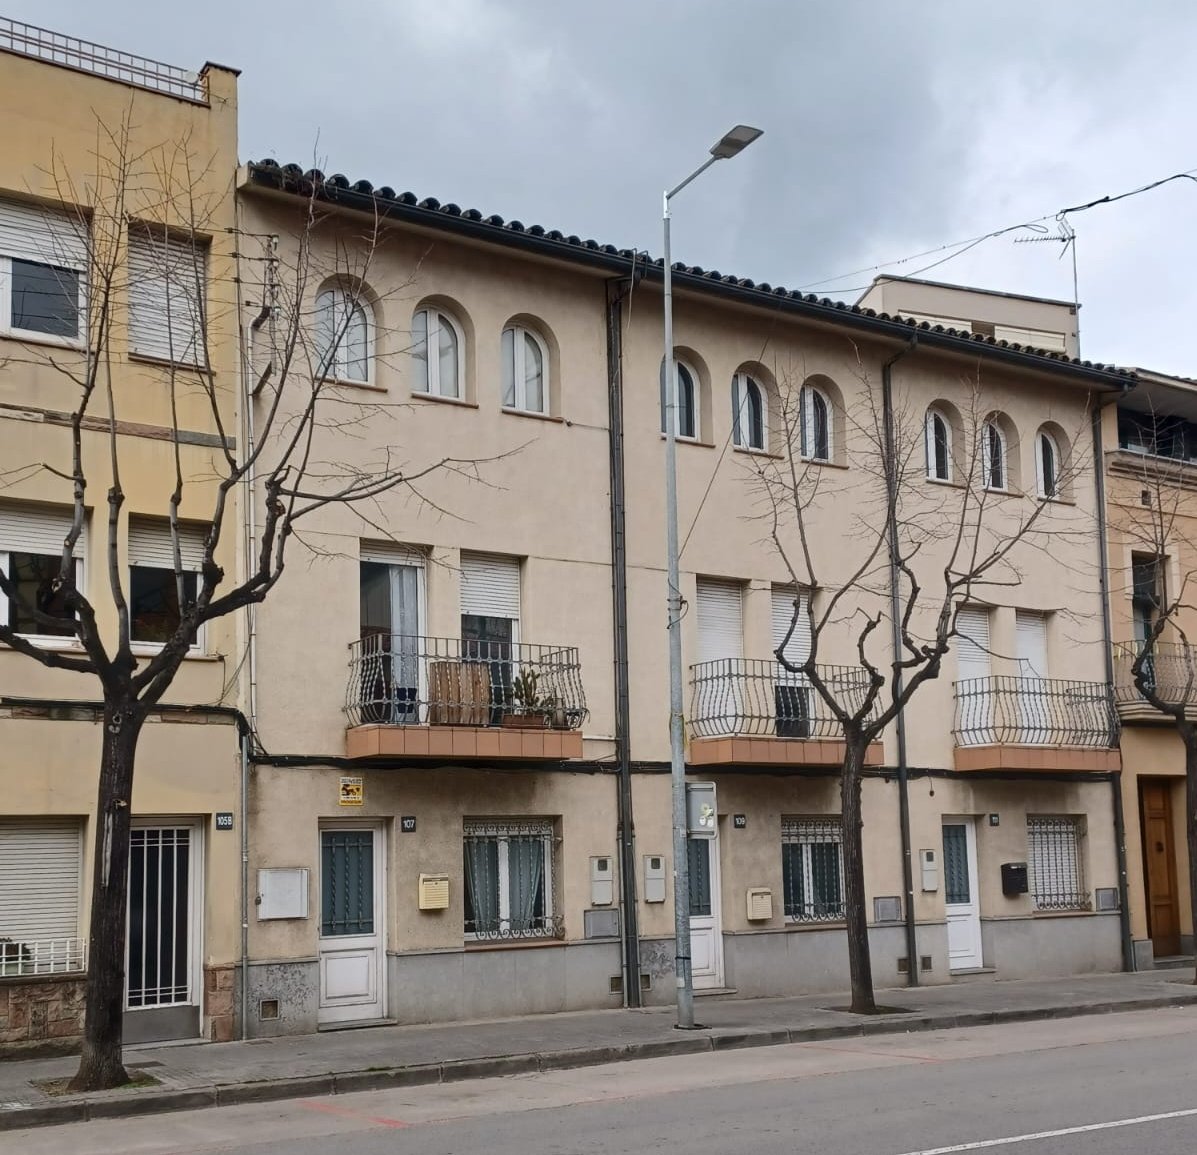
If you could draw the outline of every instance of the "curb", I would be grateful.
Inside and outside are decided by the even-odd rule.
[[[857,1023],[804,1028],[779,1028],[690,1035],[612,1046],[586,1047],[527,1054],[466,1059],[380,1070],[364,1070],[153,1092],[109,1098],[89,1098],[0,1109],[0,1132],[22,1129],[210,1107],[219,1107],[573,1069],[615,1062],[821,1041],[828,1039],[899,1034],[1100,1015],[1197,1005],[1196,987],[1191,993],[1151,997],[1130,1003],[1112,1002],[935,1015],[892,1015]]]

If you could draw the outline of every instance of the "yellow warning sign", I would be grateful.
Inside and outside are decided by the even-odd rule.
[[[339,804],[343,807],[359,807],[363,805],[364,799],[364,789],[363,778],[359,776],[341,776],[339,788]]]

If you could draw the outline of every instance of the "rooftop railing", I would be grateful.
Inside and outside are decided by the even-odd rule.
[[[351,643],[350,672],[345,709],[351,726],[370,724],[579,729],[587,713],[577,648],[519,643],[378,633]]]
[[[689,731],[694,738],[742,736],[839,739],[842,735],[841,725],[805,675],[789,671],[774,660],[722,659],[694,664],[691,668],[692,700]],[[843,705],[855,712],[863,703],[869,686],[866,673],[858,667],[819,666],[819,675]]]
[[[0,49],[153,91],[204,104],[208,102],[206,88],[198,75],[182,68],[124,52],[0,16]]]
[[[958,681],[954,683],[956,705],[954,734],[957,745],[1038,745],[1107,748],[1117,743],[1118,723],[1109,689],[1104,683],[1014,676],[999,676]]]

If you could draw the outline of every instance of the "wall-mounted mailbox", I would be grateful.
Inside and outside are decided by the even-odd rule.
[[[308,915],[308,869],[301,867],[263,868],[258,870],[257,903],[259,921],[282,919],[306,919]]]
[[[748,921],[764,921],[771,920],[773,916],[772,891],[768,888],[748,888],[746,895]]]
[[[445,874],[420,874],[418,885],[418,906],[420,910],[443,910],[449,908],[449,876]]]
[[[649,903],[664,903],[666,896],[665,861],[664,856],[652,855],[645,855],[643,861],[644,889],[644,902]]]
[[[932,849],[920,849],[919,858],[921,873],[921,888],[923,892],[934,892],[938,890],[939,884],[939,875],[936,851]]]
[[[1002,863],[1001,868],[1002,890],[1004,895],[1012,897],[1025,894],[1029,891],[1027,862],[1017,862],[1015,863]]]
[[[609,856],[596,856],[590,858],[590,871],[591,905],[596,907],[609,906],[614,902],[614,878],[613,859]]]

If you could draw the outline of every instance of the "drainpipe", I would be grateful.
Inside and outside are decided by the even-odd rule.
[[[250,736],[247,728],[242,728],[240,738],[240,800],[241,902],[240,981],[241,1009],[240,1037],[243,1042],[249,1038],[249,1009],[250,1001],[248,968],[249,962],[249,911],[250,905],[249,882],[249,831],[248,827],[249,755]]]
[[[610,519],[612,562],[613,649],[615,697],[615,742],[618,767],[618,841],[620,869],[621,938],[624,1006],[631,1008],[641,1007],[640,960],[635,863],[635,837],[630,755],[629,663],[627,621],[627,577],[622,359],[622,301],[637,281],[634,264],[632,277],[606,282],[607,306],[606,317],[609,420]]]
[[[919,962],[914,902],[908,766],[905,714],[903,709],[896,715],[900,833],[902,853],[902,875],[905,898],[903,904],[908,965],[908,987],[919,987]],[[897,483],[893,420],[892,368],[897,361],[916,350],[919,336],[915,332],[907,344],[882,365],[883,415],[887,467],[886,472],[887,497],[893,500],[893,490]],[[898,545],[896,520],[890,517],[889,532],[889,552],[891,628],[893,650],[896,662],[901,651],[899,576],[897,561]],[[903,671],[896,669],[894,673],[894,695],[900,695],[904,683]]]
[[[1103,634],[1106,684],[1112,696],[1114,683],[1112,623],[1110,610],[1104,470],[1104,456],[1101,407],[1095,403],[1091,417],[1097,521],[1097,537],[1099,586]],[[1125,817],[1122,793],[1122,776],[1120,772],[1110,776],[1118,876],[1120,932],[1124,973],[1136,970],[1129,912],[1129,894],[1127,865]]]

